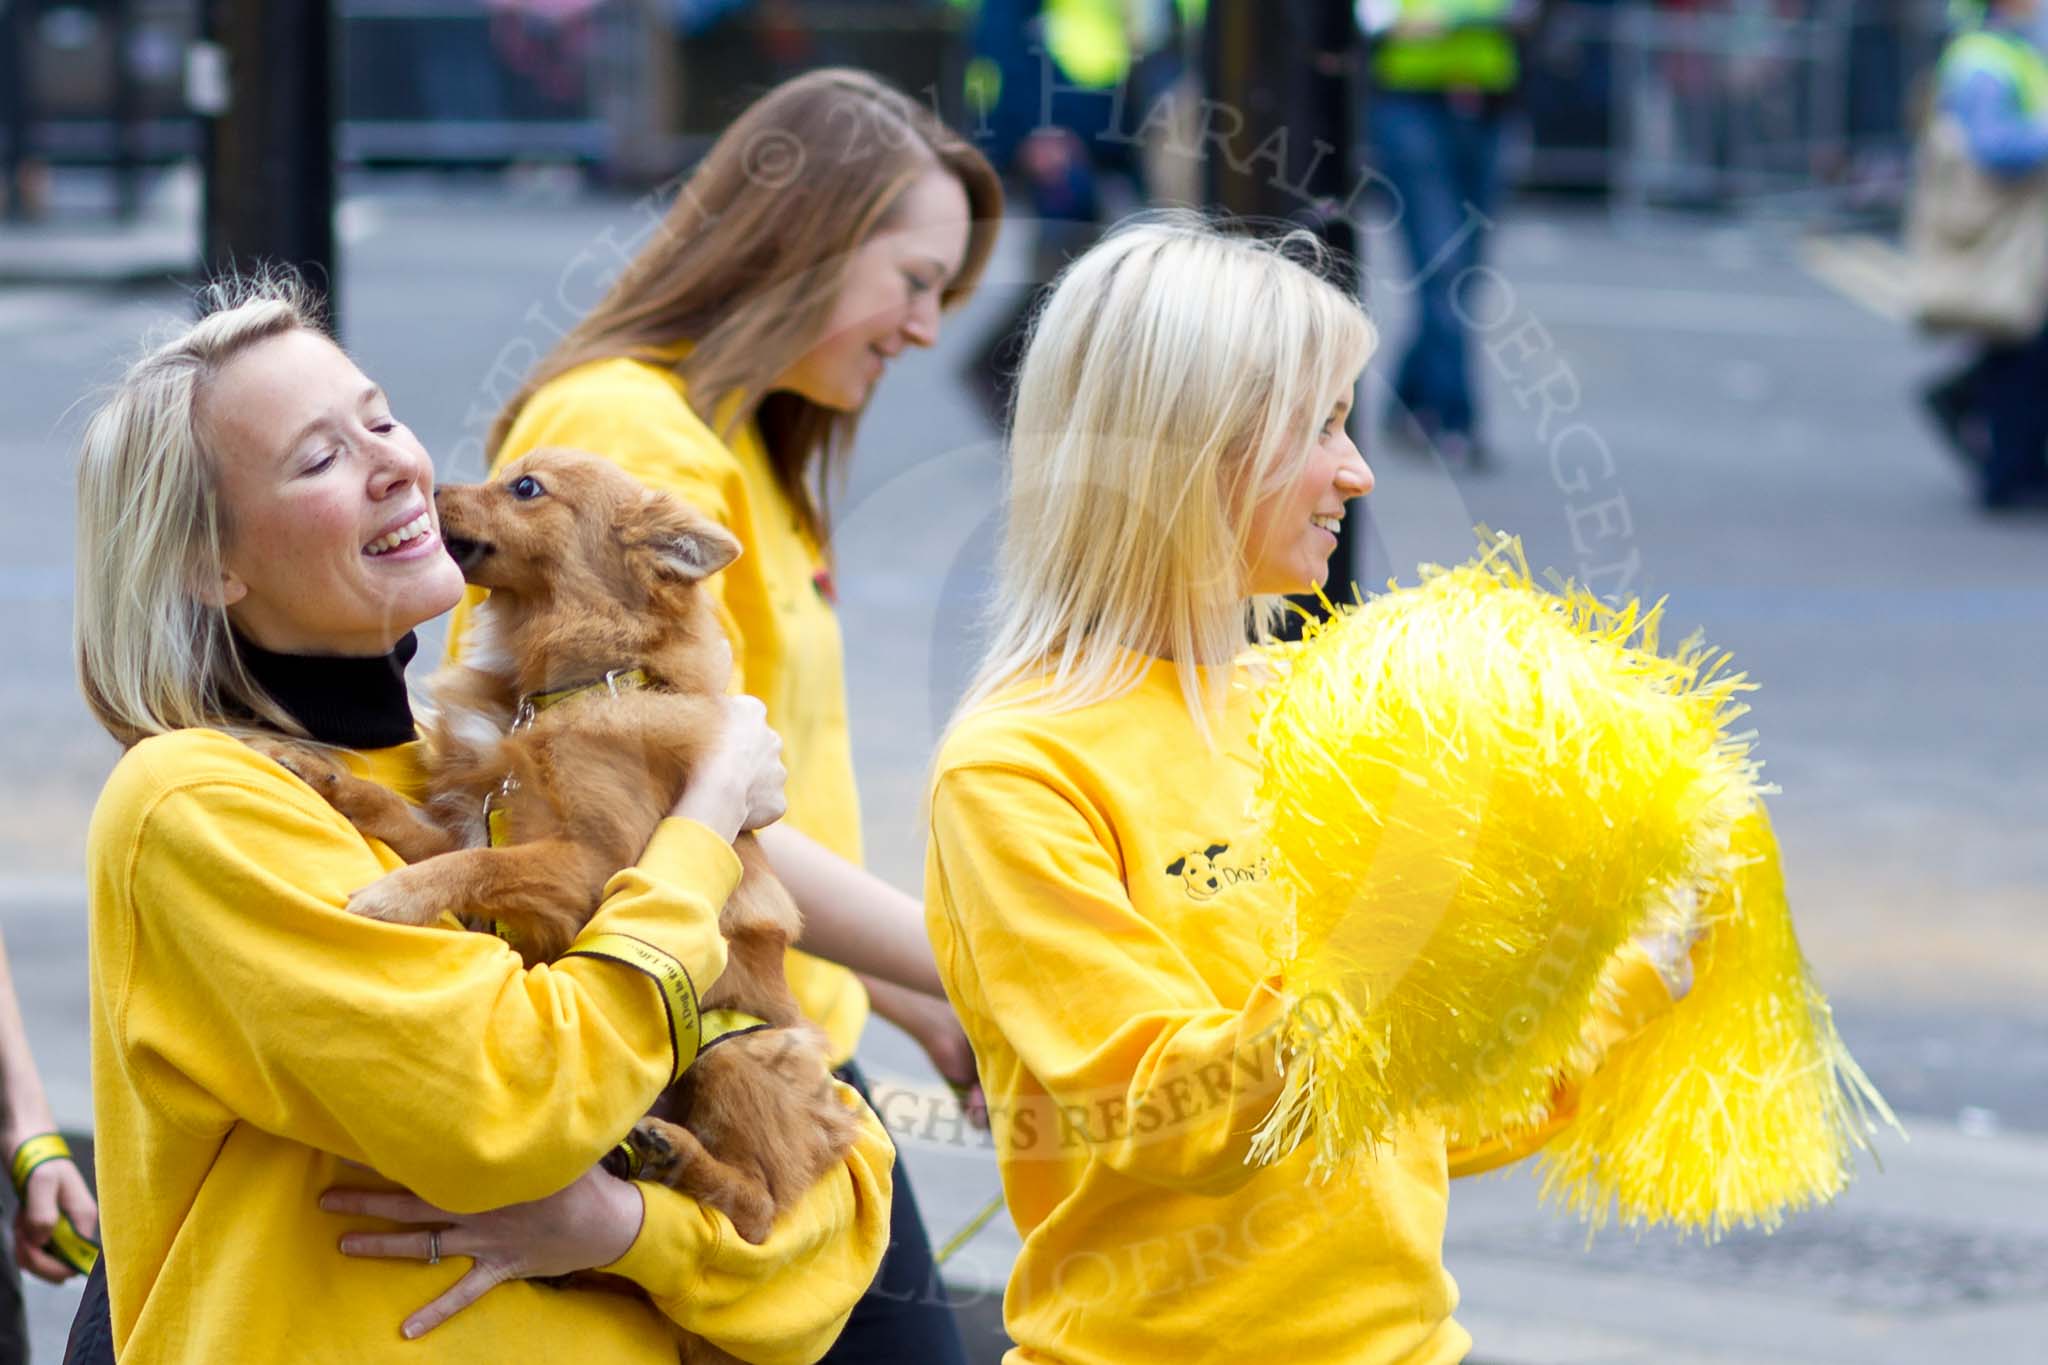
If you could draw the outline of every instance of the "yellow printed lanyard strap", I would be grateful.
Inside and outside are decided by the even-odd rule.
[[[694,986],[685,967],[672,955],[640,939],[620,933],[601,933],[578,939],[562,956],[586,956],[613,961],[645,973],[657,983],[666,1010],[674,1060],[668,1083],[673,1084],[695,1059],[703,1047],[704,1021]]]
[[[18,1199],[25,1199],[26,1185],[31,1172],[50,1161],[71,1158],[72,1154],[67,1142],[60,1134],[52,1132],[29,1137],[18,1146],[12,1158],[10,1175]],[[67,1215],[61,1212],[43,1249],[82,1274],[91,1274],[100,1254],[98,1242],[80,1232]]]

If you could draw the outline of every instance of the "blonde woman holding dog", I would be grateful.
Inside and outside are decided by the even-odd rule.
[[[416,627],[453,607],[464,584],[438,537],[431,461],[382,393],[318,327],[293,289],[263,284],[222,290],[221,307],[139,359],[89,421],[79,472],[77,657],[90,708],[126,749],[97,805],[89,838],[92,1064],[111,1342],[124,1361],[368,1362],[394,1360],[675,1362],[678,1327],[751,1360],[810,1361],[823,1352],[874,1274],[887,1240],[891,1145],[871,1112],[841,1086],[863,1130],[853,1154],[753,1247],[717,1215],[667,1188],[613,1180],[597,1164],[691,1057],[694,997],[725,965],[717,911],[741,874],[730,841],[782,814],[780,749],[756,701],[733,699],[720,740],[634,866],[619,871],[570,955],[530,970],[493,935],[381,923],[346,911],[349,895],[399,865],[308,787],[237,737],[283,735],[327,745],[356,773],[408,793],[423,779],[403,674]],[[535,1284],[530,1279],[596,1269],[629,1284]]]
[[[1246,1164],[1250,1138],[1278,1094],[1270,1035],[1284,1008],[1261,940],[1281,913],[1246,809],[1255,771],[1248,736],[1246,631],[1270,624],[1279,596],[1321,586],[1347,503],[1369,492],[1374,480],[1344,428],[1353,390],[1376,339],[1358,304],[1277,247],[1184,221],[1160,221],[1119,230],[1068,267],[1034,326],[1017,386],[1008,503],[991,644],[934,765],[926,892],[930,935],[987,1085],[1007,1203],[1023,1241],[1004,1303],[1015,1363],[1270,1360],[1297,1365],[1429,1365],[1461,1359],[1471,1341],[1450,1317],[1457,1295],[1440,1259],[1448,1177],[1516,1157],[1518,1145],[1449,1154],[1441,1131],[1415,1131],[1358,1177],[1314,1183],[1305,1150],[1264,1169]],[[1615,1030],[1668,1005],[1666,989],[1645,961],[1623,971]]]
[[[760,840],[805,915],[804,948],[789,956],[789,982],[806,1013],[829,1032],[843,1076],[861,1083],[851,1064],[870,1004],[913,1035],[963,1094],[974,1084],[972,1056],[940,988],[917,901],[865,872],[827,540],[826,492],[841,478],[863,408],[895,355],[936,342],[941,314],[971,293],[989,257],[1002,208],[999,182],[982,156],[907,97],[861,71],[821,70],[795,78],[763,96],[722,135],[684,185],[660,229],[595,308],[540,365],[501,415],[490,437],[495,465],[542,446],[576,447],[610,457],[651,486],[680,495],[740,538],[743,555],[708,583],[734,647],[743,688],[762,700],[787,749],[789,816]],[[829,1359],[943,1364],[964,1359],[914,1201],[899,1169],[892,1249],[877,1284]]]

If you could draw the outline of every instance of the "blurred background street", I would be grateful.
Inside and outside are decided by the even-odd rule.
[[[1700,628],[1759,683],[1753,706],[1803,942],[1848,1043],[1907,1125],[1839,1206],[1710,1248],[1608,1231],[1591,1244],[1515,1175],[1454,1186],[1448,1256],[1482,1362],[1862,1362],[2033,1359],[2048,1330],[2048,688],[2048,516],[1985,516],[1919,409],[1919,390],[1962,357],[1957,343],[1924,339],[1904,321],[1896,218],[1905,162],[1904,76],[1871,84],[1820,156],[1724,165],[1686,156],[1684,91],[1618,105],[1609,89],[1534,105],[1553,132],[1510,153],[1525,191],[1499,207],[1488,282],[1469,304],[1489,460],[1456,463],[1383,432],[1416,294],[1389,219],[1358,203],[1370,309],[1383,334],[1358,431],[1379,481],[1353,576],[1367,586],[1469,553],[1475,523],[1521,534],[1534,564],[1669,604],[1670,639]],[[90,1130],[82,863],[86,821],[116,749],[86,716],[70,665],[72,466],[83,397],[115,376],[149,325],[186,315],[182,278],[199,254],[201,185],[177,119],[159,118],[124,191],[83,120],[56,141],[37,221],[0,229],[0,588],[10,646],[0,677],[0,919],[44,1080],[66,1129]],[[482,430],[527,367],[594,298],[590,264],[645,231],[665,180],[721,106],[670,70],[662,111],[621,114],[604,73],[650,69],[607,27],[593,32],[581,86],[495,120],[397,105],[344,126],[336,231],[344,342],[455,482],[478,476]],[[906,889],[921,877],[923,769],[969,663],[997,525],[999,436],[969,377],[985,344],[1045,274],[1029,201],[1021,202],[980,294],[947,322],[938,348],[902,358],[870,409],[834,532],[857,757],[872,866]],[[917,1179],[934,1243],[943,1243],[998,1192],[992,1159],[912,1045],[878,1020],[862,1056]],[[980,1360],[1000,1355],[998,1298],[1016,1235],[999,1216],[947,1264]],[[1936,6],[1845,8],[1904,17],[1886,33],[1902,73],[1940,38]],[[28,1286],[37,1358],[57,1360],[76,1290]],[[1611,76],[1664,50],[1581,36],[1558,50]],[[942,26],[902,40],[957,77]],[[1823,13],[1782,20],[1787,43],[1819,41]],[[1761,125],[1773,106],[1729,96]],[[522,143],[514,114],[547,127]],[[1625,137],[1602,111],[1631,110]]]

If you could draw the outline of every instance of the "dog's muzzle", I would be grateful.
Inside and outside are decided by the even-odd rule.
[[[494,551],[494,547],[487,542],[449,535],[444,532],[443,544],[450,556],[465,573],[470,572]]]

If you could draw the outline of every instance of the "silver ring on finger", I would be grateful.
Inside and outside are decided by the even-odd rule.
[[[431,1266],[438,1264],[440,1257],[440,1233],[437,1228],[429,1231],[428,1253],[427,1264]]]

